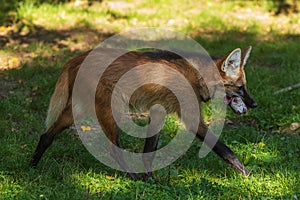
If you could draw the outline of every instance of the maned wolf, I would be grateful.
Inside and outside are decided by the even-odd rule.
[[[95,99],[95,108],[98,120],[110,141],[115,146],[121,147],[119,136],[120,129],[114,119],[112,112],[111,96],[114,85],[127,71],[137,66],[145,64],[161,64],[179,72],[188,80],[196,95],[198,103],[209,101],[211,97],[209,92],[203,79],[191,64],[181,57],[176,54],[169,51],[154,51],[142,52],[130,51],[119,57],[106,69],[97,85]],[[45,150],[50,146],[56,135],[72,125],[74,122],[72,110],[72,96],[74,84],[77,74],[81,65],[90,52],[84,54],[73,59],[66,63],[58,80],[53,94],[51,98],[46,121],[46,132],[41,136],[30,165],[36,167]],[[223,57],[212,61],[211,66],[217,66],[218,74],[225,89],[225,98],[224,103],[229,105],[236,113],[241,114],[246,113],[249,108],[255,108],[257,105],[248,92],[246,86],[246,80],[244,67],[249,57],[251,50],[251,46],[243,50],[237,48],[230,53]],[[152,105],[159,104],[165,107],[167,113],[177,113],[180,117],[180,106],[174,94],[164,87],[154,84],[147,84],[135,91],[131,97],[129,97],[132,108],[144,108],[149,109]],[[245,175],[250,174],[246,168],[239,160],[232,150],[216,138],[216,143],[210,144],[209,140],[205,143],[216,153],[230,166],[239,172]],[[187,130],[195,134],[202,142],[206,136],[215,137],[204,121],[200,111],[198,129],[191,130],[186,126]],[[146,74],[141,72],[136,74],[135,79],[142,79],[147,76],[153,76],[153,79],[157,79],[176,84],[176,80],[165,71],[160,69],[162,71]],[[136,180],[140,178],[138,174],[132,171],[121,154],[120,154],[112,148],[112,155],[119,165],[123,168],[128,169],[130,178]],[[146,138],[143,153],[155,152],[157,148],[159,133]],[[145,178],[152,176],[151,167],[152,159],[143,161],[146,169]],[[100,53],[111,55],[115,54],[120,50],[116,49],[103,48],[99,50]],[[89,77],[84,81],[89,82]],[[182,121],[185,124],[189,122]]]

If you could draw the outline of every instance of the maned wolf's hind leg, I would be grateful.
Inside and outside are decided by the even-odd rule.
[[[197,133],[197,137],[203,141],[203,139],[206,145],[215,151],[226,163],[228,165],[244,175],[248,175],[251,173],[250,172],[240,161],[231,149],[219,140],[209,128],[205,125],[200,126]],[[206,138],[204,140],[204,134]]]
[[[42,135],[41,136],[38,144],[33,157],[30,163],[31,168],[32,167],[36,167],[39,161],[46,150],[52,143],[56,135],[61,132],[65,129],[72,125],[73,121],[71,110],[72,109],[66,109],[61,115],[55,123]]]

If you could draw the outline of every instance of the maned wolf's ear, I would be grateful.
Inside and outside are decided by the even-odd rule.
[[[226,75],[233,76],[231,75],[236,75],[236,72],[239,67],[240,67],[241,61],[241,50],[242,49],[238,48],[234,50],[228,55],[221,68],[222,71],[226,73]]]
[[[252,46],[250,46],[248,47],[242,51],[243,65],[244,66],[245,66],[250,55],[252,48]]]

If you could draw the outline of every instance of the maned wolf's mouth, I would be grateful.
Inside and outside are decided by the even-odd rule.
[[[224,102],[226,105],[230,105],[230,106],[235,113],[238,114],[246,114],[248,111],[248,109],[246,105],[242,99],[241,97],[237,96],[232,96],[226,95],[224,98]]]

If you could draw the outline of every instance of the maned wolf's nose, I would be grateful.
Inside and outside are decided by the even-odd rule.
[[[251,106],[251,108],[254,108],[258,106],[256,102],[253,102]]]

